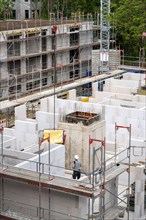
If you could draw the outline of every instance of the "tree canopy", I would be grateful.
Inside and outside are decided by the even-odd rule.
[[[116,43],[120,45],[124,50],[127,55],[137,56],[139,52],[140,48],[144,47],[146,50],[146,37],[142,38],[142,33],[146,33],[146,0],[111,0],[111,13],[109,18],[111,27],[111,35],[113,30],[116,35]],[[71,18],[73,13],[80,13],[86,16],[86,15],[90,14],[94,17],[95,13],[100,13],[100,0],[42,0],[32,0],[34,11],[37,11],[39,5],[41,5],[41,11],[40,16],[47,19],[51,16],[49,12],[53,12],[57,14],[58,12],[62,12],[64,17]],[[13,0],[0,0],[0,18],[2,19],[9,15],[12,10],[13,6]]]
[[[6,15],[10,15],[12,11],[13,4],[12,0],[0,0],[0,19],[3,19]]]
[[[146,31],[146,0],[114,0],[111,4],[111,11],[112,13],[111,20],[115,25],[117,40],[117,41],[122,47],[124,49],[126,54],[133,55],[135,56],[138,55],[139,49],[142,47],[146,47],[146,44],[144,39],[142,39],[142,33]]]
[[[110,17],[111,31],[112,34],[112,28],[116,29],[115,30],[116,36],[116,43],[120,45],[124,50],[126,54],[134,56],[137,56],[139,51],[141,47],[146,47],[146,36],[143,40],[142,37],[142,33],[146,31],[146,0],[111,0],[111,13]],[[72,13],[79,12],[84,13],[82,14],[87,15],[89,13],[93,15],[100,12],[100,0],[52,0],[54,1],[48,0],[43,0],[41,1],[42,9],[42,15],[45,19],[49,17],[48,12],[49,8],[53,7],[53,3],[55,5],[54,10],[54,12],[58,11],[58,10],[63,12],[64,16],[70,17]]]

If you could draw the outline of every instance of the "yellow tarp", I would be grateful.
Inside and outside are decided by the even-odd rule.
[[[44,130],[44,139],[48,138],[50,135],[50,143],[59,144],[63,144],[64,142],[63,134],[64,136],[63,131],[64,130]],[[47,140],[46,141],[47,143]]]
[[[91,96],[89,97],[85,97],[80,100],[80,102],[89,102],[89,98],[91,98]]]

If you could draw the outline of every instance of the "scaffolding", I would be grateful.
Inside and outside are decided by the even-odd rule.
[[[100,64],[101,68],[100,70],[101,72],[110,70],[109,69],[109,58],[110,40],[110,24],[108,20],[107,20],[110,13],[110,0],[101,0],[100,3]]]
[[[86,76],[86,65],[88,65],[88,72],[91,65],[91,57],[84,58],[81,53],[89,48],[91,48],[95,45],[99,44],[98,39],[93,43],[87,35],[88,39],[83,39],[81,43],[77,42],[75,44],[71,44],[66,37],[71,38],[72,35],[80,35],[85,32],[88,34],[88,29],[89,27],[89,31],[93,31],[93,27],[89,26],[90,20],[87,16],[86,20],[76,20],[75,16],[73,20],[69,20],[62,15],[55,17],[54,13],[50,12],[50,21],[35,19],[37,20],[13,21],[8,21],[0,22],[0,30],[4,39],[0,43],[3,48],[6,42],[7,49],[6,53],[1,59],[1,69],[6,68],[4,63],[8,63],[8,74],[6,78],[2,77],[1,86],[3,97],[10,99],[13,98],[17,99],[17,96],[21,97],[25,95],[33,93],[37,91],[41,91],[53,85],[53,78],[54,68],[56,68],[56,77],[58,85],[67,82]],[[58,57],[58,62],[56,59],[56,64],[54,67],[53,61],[54,51],[53,40],[54,36],[52,32],[52,28],[54,25],[58,26],[58,30],[56,34],[57,38],[61,39],[56,44],[57,46],[55,50]],[[70,54],[70,58],[66,57],[66,61],[64,57],[65,56],[61,56],[61,61],[59,57],[61,53],[66,53],[70,51],[74,51],[78,55],[77,59],[73,59],[75,54]],[[47,63],[51,61],[47,61],[47,56],[52,56],[52,64]],[[76,28],[78,25],[78,34],[74,29],[74,32],[70,32],[72,28]],[[82,28],[82,23],[84,26],[84,22],[89,24],[86,24],[86,28]],[[60,72],[60,64],[63,64],[61,68],[62,69]],[[3,91],[7,90],[9,90],[4,93]],[[50,43],[46,44],[48,40]],[[26,52],[25,49],[25,45],[26,47]]]
[[[8,217],[12,220],[14,215],[16,220],[21,218],[24,214],[24,219],[36,219],[34,220],[46,219],[46,216],[51,216],[51,213],[55,213],[55,210],[52,210],[50,206],[51,202],[50,198],[50,194],[51,190],[70,194],[71,195],[82,196],[88,199],[88,213],[87,218],[82,218],[68,214],[71,219],[75,220],[79,219],[86,220],[102,220],[114,219],[117,217],[122,216],[126,209],[127,213],[127,220],[129,220],[129,212],[130,178],[130,161],[131,139],[131,126],[120,126],[115,123],[115,150],[114,155],[110,158],[106,160],[106,140],[94,139],[89,136],[89,172],[83,173],[88,179],[88,181],[77,182],[70,179],[59,176],[53,175],[51,174],[50,169],[53,166],[50,161],[50,132],[48,137],[42,137],[41,132],[44,132],[44,130],[38,132],[39,138],[39,158],[38,162],[34,162],[36,167],[36,172],[15,167],[10,165],[4,164],[2,158],[2,164],[0,169],[1,189],[1,208],[0,217]],[[11,201],[5,198],[4,187],[4,180],[14,180],[20,183],[25,183],[31,187],[37,187],[39,192],[39,203],[38,207],[28,207],[28,205],[23,203],[18,205],[17,201]],[[117,133],[119,129],[126,129],[129,133],[129,146],[120,152],[118,152],[117,145]],[[125,199],[123,199],[123,195],[125,191],[119,194],[117,190],[117,180],[118,176],[119,176],[125,172],[129,173],[128,174],[128,181],[126,191]],[[48,165],[44,164],[41,160],[40,153],[41,155],[41,145],[44,141],[48,141]],[[48,189],[48,209],[43,207],[42,198],[41,194],[43,189]],[[106,195],[107,193],[111,196],[112,200],[110,200],[110,204],[114,200],[113,206],[109,207],[109,202]],[[26,214],[28,209],[34,210],[34,216],[30,216]],[[122,159],[116,158],[125,151],[128,155]],[[115,193],[108,188],[108,184],[113,184],[112,187],[117,193]],[[61,216],[67,216],[67,214],[63,213],[57,213]],[[97,205],[95,205],[99,200],[99,210],[97,210]],[[45,167],[48,167],[48,174],[45,173]],[[126,166],[124,162],[128,157],[128,162]],[[63,144],[65,140],[65,136],[63,134]],[[120,206],[120,203],[127,205],[125,206]],[[101,146],[93,146],[94,143]],[[2,152],[1,157],[5,158]],[[20,206],[20,208],[15,208]],[[127,202],[124,200],[127,199]]]
[[[120,216],[124,217],[124,213],[126,209],[127,213],[127,220],[129,220],[129,214],[130,208],[129,204],[130,194],[130,163],[131,141],[131,124],[128,128],[128,126],[122,126],[115,124],[115,152],[113,157],[109,159],[106,160],[106,146],[105,137],[104,140],[100,140],[89,138],[89,147],[90,151],[89,156],[89,161],[90,161],[91,161],[91,147],[94,142],[97,142],[101,144],[101,146],[97,148],[93,147],[92,175],[92,185],[93,189],[98,186],[99,192],[99,212],[96,211],[94,207],[95,200],[96,199],[92,198],[92,210],[91,214],[90,219],[101,220],[105,220],[118,218]],[[120,175],[124,173],[125,171],[128,173],[128,177],[126,193],[127,202],[126,203],[125,198],[121,198],[121,194],[122,193],[118,194],[118,191],[114,193],[110,191],[107,187],[107,184],[114,180],[115,178],[115,184],[117,184],[117,179]],[[129,134],[129,142],[128,147],[120,152],[118,152],[117,147],[117,131],[120,129],[127,129],[127,130]],[[107,208],[106,197],[106,192],[107,192],[115,198],[115,204],[109,208]],[[124,152],[128,153],[127,154],[126,158],[120,160],[116,158],[121,155]],[[109,161],[112,161],[110,160],[114,160],[114,161],[113,165],[109,168],[107,170],[107,165]],[[118,200],[122,203],[126,205],[126,207],[118,205]],[[127,166],[124,165],[124,161],[127,160],[128,158]],[[96,166],[97,162],[96,160],[98,160],[98,167],[97,164]],[[89,162],[89,167],[91,166],[90,162]],[[113,186],[114,187],[118,187],[117,185]],[[99,154],[100,156],[100,161],[99,158]],[[111,199],[110,202],[112,203]],[[90,208],[90,203],[89,206]]]

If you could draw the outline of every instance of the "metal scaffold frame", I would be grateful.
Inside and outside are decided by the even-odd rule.
[[[100,0],[100,54],[101,72],[103,72],[105,67],[109,69],[109,58],[110,40],[110,24],[108,20],[108,17],[110,13],[110,0]]]
[[[95,183],[97,182],[96,176],[99,175],[99,179],[97,184],[99,188],[100,199],[100,212],[101,212],[100,216],[103,220],[105,209],[105,199],[104,195],[105,191],[105,175],[106,167],[105,158],[105,154],[106,142],[104,137],[104,140],[101,140],[89,138],[89,168],[90,170],[91,162],[90,160],[91,156],[91,146],[90,146],[93,142],[97,142],[101,144],[101,147],[96,147],[98,148],[93,147],[92,164],[92,175],[93,173],[92,180],[92,191],[94,192],[96,185],[95,187]],[[90,199],[89,202],[89,219],[92,219],[92,220],[95,218],[94,215],[95,214],[94,209],[94,204],[95,200],[96,199],[92,198],[92,211],[91,218],[90,217]],[[97,157],[98,162],[101,166],[97,168],[96,169],[95,160]],[[97,153],[100,152],[100,163],[99,161]],[[91,182],[91,177],[90,180]]]
[[[7,26],[2,32],[5,37],[5,41],[1,41],[0,44],[6,43],[9,45],[8,50],[10,54],[5,58],[1,59],[2,63],[11,62],[11,69],[9,69],[9,73],[7,77],[1,81],[4,85],[7,84],[8,86],[12,91],[7,91],[6,86],[4,86],[5,91],[5,99],[8,98],[15,99],[13,98],[21,97],[29,93],[33,93],[37,91],[41,91],[48,88],[48,84],[43,85],[42,80],[46,78],[46,71],[49,71],[48,78],[48,82],[52,75],[53,78],[54,65],[50,67],[42,68],[41,62],[43,57],[49,54],[52,56],[54,53],[54,48],[45,50],[41,49],[41,51],[37,51],[34,48],[33,51],[25,54],[22,50],[23,44],[26,44],[26,48],[29,47],[30,41],[40,41],[41,46],[43,40],[47,39],[49,37],[54,37],[53,33],[44,35],[41,32],[45,26],[49,26],[50,31],[53,25],[62,25],[62,29],[64,25],[72,24],[76,25],[76,20],[68,21],[67,19],[63,21],[63,17],[61,16],[60,20],[51,20],[45,23],[41,22],[34,23],[35,26],[31,26],[33,25],[32,21],[22,21],[18,24],[14,21],[7,22]],[[73,45],[69,47],[64,48],[60,47],[56,48],[56,54],[64,51],[69,51],[72,49],[76,49],[80,50],[89,46],[93,46],[95,44],[99,44],[94,42],[87,43],[85,42],[80,45]],[[40,65],[37,65],[38,61],[36,60],[31,64],[29,60],[33,57],[36,57],[36,54],[39,58]],[[67,74],[68,72],[65,67],[69,68],[74,65],[70,62],[65,64],[63,70]],[[81,62],[74,62],[76,66],[78,63],[78,67],[82,72]],[[66,37],[65,32],[61,33],[59,31],[55,34]],[[87,62],[91,62],[91,58],[81,61],[87,65]],[[27,65],[26,71],[22,70],[24,63],[24,59]],[[23,91],[22,87],[27,85],[28,83],[28,87],[26,91]],[[59,71],[60,67],[56,66],[57,75]],[[7,40],[6,37],[7,35],[11,37],[11,39]],[[67,81],[71,81],[70,77]],[[9,29],[13,30],[9,32]],[[81,33],[84,30],[80,30]],[[61,84],[63,81],[61,78]],[[54,14],[53,12],[49,14]],[[59,80],[57,83],[59,84]],[[18,60],[20,63],[19,65]]]
[[[117,145],[116,147],[117,139],[117,133],[118,129],[127,129],[127,130],[129,133],[129,145],[127,149],[128,166],[128,171],[127,169],[128,175],[128,189],[127,204],[127,211],[128,215],[127,216],[127,220],[129,220],[129,214],[130,206],[129,202],[130,198],[130,165],[131,161],[130,157],[131,153],[131,123],[130,126],[122,126],[115,124],[115,150],[117,153]],[[115,162],[116,164],[116,159]],[[115,156],[116,158],[116,155]]]
[[[95,198],[92,198],[92,212],[90,215],[90,199],[89,202],[89,206],[88,210],[89,214],[89,219],[103,220],[105,219],[106,220],[107,218],[106,216],[109,210],[105,210],[105,205],[106,207],[105,200],[105,193],[107,192],[117,199],[117,205],[118,205],[118,200],[126,205],[126,206],[123,210],[121,206],[119,206],[119,210],[117,209],[117,213],[115,213],[116,217],[118,217],[118,212],[125,210],[127,211],[127,220],[129,220],[129,213],[130,207],[129,203],[130,193],[130,162],[131,142],[131,123],[130,126],[123,126],[117,125],[115,122],[115,152],[113,157],[109,159],[106,160],[106,143],[105,138],[102,140],[93,139],[89,137],[89,171],[92,175],[92,180],[90,177],[90,183],[92,184],[92,188],[93,192],[98,186],[99,188],[99,197]],[[112,193],[108,188],[107,190],[106,183],[107,183],[111,180],[115,179],[121,174],[126,171],[127,171],[128,177],[127,185],[127,189],[125,190],[127,193],[126,198],[127,196],[127,202],[122,198],[120,198],[120,193],[119,195],[117,190],[117,195]],[[117,131],[120,129],[126,129],[129,133],[129,140],[128,147],[120,152],[117,152]],[[120,171],[120,169],[115,176],[109,178],[108,175],[112,175],[112,172],[116,171],[112,168],[118,169],[118,167],[122,166],[123,162],[123,161],[128,158],[128,162],[126,167],[127,168]],[[91,160],[91,146],[90,146],[93,142],[97,142],[101,143],[101,147],[97,148],[93,147],[93,157],[92,172],[90,172]],[[95,162],[95,158],[97,158],[99,163],[99,161],[97,153],[98,152],[100,151],[101,155],[101,160],[100,167],[96,168]],[[94,209],[94,204],[96,198],[98,198],[99,198],[99,213],[95,212]],[[125,151],[127,151],[127,155],[126,158],[117,161],[117,156],[118,156]],[[106,166],[107,162],[111,160],[112,158],[114,161],[114,165],[112,165],[112,167],[107,169]],[[97,178],[97,174],[99,176],[99,180],[97,184],[94,183],[96,183],[95,179]],[[115,210],[116,209],[118,206],[116,206]]]

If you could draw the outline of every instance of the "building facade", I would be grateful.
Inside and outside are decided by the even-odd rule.
[[[78,22],[72,21],[42,21],[24,20],[20,21],[11,20],[0,22],[0,27],[1,31],[0,38],[0,83],[1,81],[0,90],[0,98],[9,98],[13,96],[17,97],[21,95],[25,95],[39,90],[46,89],[54,84],[54,78],[56,78],[56,84],[59,84],[77,79],[86,76],[91,69],[91,59],[93,47],[98,45],[98,41],[96,37],[94,38],[93,22],[91,21]],[[54,24],[57,29],[55,35],[52,31]]]
[[[13,5],[12,18],[17,19],[21,19],[19,20],[25,19],[29,19],[30,17],[30,0],[25,0],[21,1],[23,0],[17,1],[19,0],[13,0]]]

